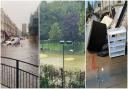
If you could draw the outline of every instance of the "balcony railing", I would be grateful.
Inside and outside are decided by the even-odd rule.
[[[28,66],[33,66],[28,68],[34,68],[32,67],[36,68],[37,72],[38,70],[38,66],[30,63],[15,59],[7,57],[1,57],[2,62],[3,60],[7,60],[9,61],[11,60],[16,62],[12,62],[12,63],[16,64],[12,66],[12,65],[6,63],[2,63],[1,61],[1,85],[2,85],[9,88],[37,88],[38,86],[38,81],[39,77],[38,76],[38,72],[37,74],[33,73],[32,73],[29,71],[27,71],[19,67],[21,66],[18,65],[23,64],[24,68],[26,64],[26,68],[27,70]]]

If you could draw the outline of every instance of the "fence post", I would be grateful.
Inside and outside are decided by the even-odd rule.
[[[16,60],[16,88],[19,88],[19,60]]]

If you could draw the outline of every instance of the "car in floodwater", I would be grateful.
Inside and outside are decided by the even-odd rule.
[[[10,39],[6,41],[5,40],[5,44],[8,46],[9,45],[15,45],[20,44],[20,38],[16,37]]]

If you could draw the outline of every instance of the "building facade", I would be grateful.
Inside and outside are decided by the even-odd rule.
[[[16,24],[12,22],[8,15],[4,12],[2,8],[1,9],[1,18],[0,19],[1,23],[1,27],[0,25],[1,29],[1,40],[3,41],[7,40],[12,36],[18,36],[19,35],[18,32],[19,34],[19,30],[16,25]]]
[[[25,36],[27,33],[27,25],[28,24],[24,23],[22,25],[22,36]]]
[[[114,22],[117,22],[119,18],[123,7],[125,2],[127,1],[123,0],[116,0],[118,1],[112,0],[110,0],[106,1],[102,0],[100,1],[96,1],[95,5],[94,6],[94,13],[99,13],[101,15],[106,12],[111,12],[112,7],[116,9],[115,10],[116,15],[114,19]],[[127,29],[128,25],[127,27],[127,22],[128,14],[127,16],[128,13],[126,9],[123,19],[122,18],[122,22],[121,25],[126,27]]]
[[[114,1],[110,0],[103,0],[99,1],[96,1],[94,5],[94,9],[95,7],[94,12],[94,13],[101,12],[99,13],[103,13],[107,11],[110,11],[112,7],[116,7],[121,6],[124,4],[125,0],[116,0],[118,1],[112,0]]]

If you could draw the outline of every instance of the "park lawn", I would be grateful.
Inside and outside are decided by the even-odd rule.
[[[44,47],[43,48],[43,49],[56,50],[62,50],[62,45],[61,45],[58,43],[46,43],[44,44],[40,44],[40,48]]]
[[[54,43],[56,42],[52,43],[44,43],[40,44],[40,49],[44,49],[46,51],[52,51],[61,52],[63,50],[62,46],[63,48],[62,44],[58,43]],[[85,43],[84,42],[80,42],[80,44],[78,44],[74,45],[74,48],[73,45],[74,44],[65,44],[64,47],[65,52],[69,52],[69,50],[73,49],[76,54],[83,54],[84,50],[84,47]]]
[[[72,71],[77,71],[84,70],[85,60],[85,56],[83,55],[71,55],[65,54],[64,58],[65,58],[64,64],[65,66],[65,70]],[[41,58],[40,60],[44,62],[47,61],[51,62],[49,61],[52,60],[52,59],[56,61],[57,59],[58,61],[58,57],[61,61],[63,56],[62,55],[62,54],[48,53],[42,53],[48,56],[45,58]],[[54,64],[50,64],[53,65],[57,65],[59,66],[57,67],[62,66],[63,62],[62,64],[63,61],[60,62],[62,63],[55,64],[55,61]]]

